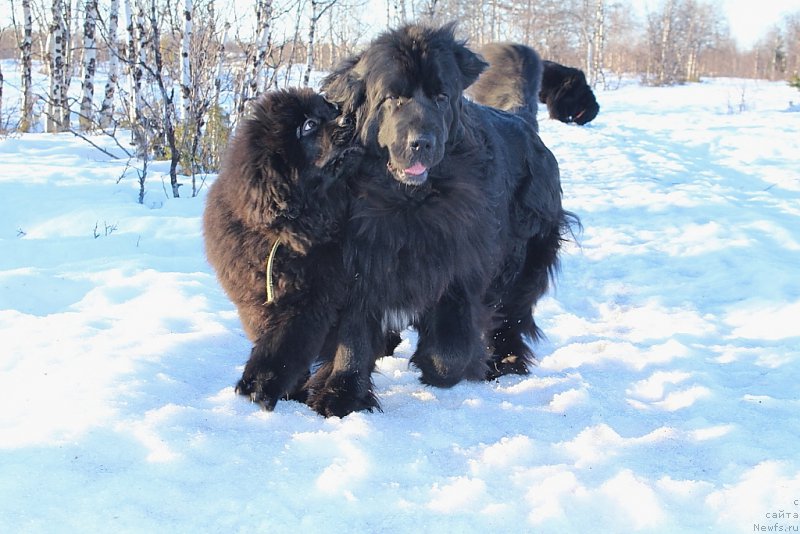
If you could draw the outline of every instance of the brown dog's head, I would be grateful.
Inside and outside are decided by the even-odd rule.
[[[357,167],[362,150],[353,144],[355,129],[354,120],[340,115],[338,107],[310,89],[291,89],[266,93],[253,102],[250,115],[239,125],[224,162],[222,175],[238,184],[230,188],[244,220],[253,226],[268,228],[281,235],[284,241],[298,251],[306,251],[313,243],[328,240],[339,230],[346,206],[345,176]]]

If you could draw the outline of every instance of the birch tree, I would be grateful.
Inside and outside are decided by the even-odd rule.
[[[217,108],[220,106],[220,95],[223,83],[225,61],[226,57],[225,45],[230,27],[230,25],[227,21],[224,25],[224,30],[217,49],[217,64],[214,85],[215,89],[214,100],[214,107]]]
[[[50,28],[50,84],[47,115],[47,121],[46,132],[51,133],[65,131],[68,127],[69,108],[64,109],[66,90],[65,86],[66,80],[66,60],[65,56],[67,52],[65,48],[66,32],[65,9],[63,0],[52,0],[52,22]]]
[[[20,131],[27,132],[31,131],[33,120],[33,102],[32,79],[32,44],[33,20],[30,0],[22,0],[23,18],[23,39],[20,47],[21,51],[21,61],[22,69],[21,76],[22,100],[21,121],[19,127]]]
[[[84,49],[83,66],[82,95],[79,118],[79,123],[82,130],[89,130],[94,126],[93,114],[94,82],[96,69],[96,48],[95,37],[96,23],[98,15],[98,4],[97,0],[86,0],[85,5],[83,40]]]
[[[192,0],[184,0],[183,14],[184,20],[184,24],[183,33],[181,41],[181,61],[180,104],[177,108],[179,111],[177,118],[180,121],[189,121],[192,116],[192,97],[191,93],[192,87],[190,60],[189,56],[191,46],[193,25],[192,16],[193,4]]]
[[[118,82],[119,60],[118,32],[119,10],[119,0],[110,0],[110,7],[106,40],[109,52],[108,77],[105,87],[103,101],[99,113],[99,123],[100,127],[105,129],[111,126],[113,117],[114,99],[116,88]]]
[[[149,23],[151,35],[151,50],[154,60],[154,67],[149,70],[157,84],[160,93],[163,116],[164,135],[170,151],[170,167],[169,172],[171,189],[174,198],[180,198],[177,170],[181,155],[180,149],[177,142],[175,129],[176,123],[176,116],[174,100],[174,88],[166,82],[161,42],[161,30],[158,22],[160,17],[157,8],[156,0],[151,0],[149,16]]]
[[[3,125],[3,116],[2,112],[3,108],[3,96],[4,78],[2,70],[2,66],[0,63],[0,133],[4,133],[6,129]],[[3,34],[0,32],[0,36]]]
[[[266,62],[270,47],[273,4],[272,0],[258,0],[256,4],[256,48],[253,60],[252,72],[248,94],[248,98],[254,98],[257,94],[264,89],[264,82]]]
[[[310,80],[310,74],[313,67],[313,52],[315,44],[315,39],[318,22],[325,13],[336,4],[337,0],[329,0],[321,2],[318,0],[311,0],[311,13],[309,18],[308,39],[306,46],[306,66],[302,83],[304,87],[308,87]]]
[[[605,40],[606,10],[606,4],[605,0],[594,0],[593,4],[586,0],[586,13],[590,23],[586,31],[588,36],[586,47],[587,52],[586,63],[586,73],[589,79],[589,84],[593,86],[597,84],[603,76]]]
[[[148,38],[145,26],[145,14],[143,0],[132,0],[136,3],[131,6],[131,0],[125,0],[128,37],[128,56],[129,72],[131,80],[131,95],[129,107],[129,120],[132,126],[131,131],[139,151],[146,158],[145,152],[149,149],[148,131],[142,123],[144,115],[144,103],[142,83],[147,56]]]

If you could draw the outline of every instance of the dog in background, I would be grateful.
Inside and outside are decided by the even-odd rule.
[[[584,72],[579,69],[569,67],[550,61],[544,60],[539,98],[541,102],[546,104],[551,118],[567,123],[573,123],[583,125],[591,121],[598,115],[599,107],[591,87],[587,84]]]
[[[543,67],[542,61],[535,50],[525,45],[513,43],[491,43],[480,49],[479,53],[490,65],[466,91],[467,96],[479,103],[526,117],[538,132],[537,114]]]

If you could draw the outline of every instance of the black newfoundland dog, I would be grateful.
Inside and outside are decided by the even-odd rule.
[[[348,202],[347,188],[342,175],[353,171],[360,150],[352,148],[354,127],[346,121],[338,121],[338,109],[312,90],[288,90],[266,94],[254,103],[251,116],[240,124],[224,158],[222,171],[209,191],[203,220],[206,254],[222,286],[237,308],[245,330],[254,346],[236,391],[271,410],[280,397],[303,398],[303,382],[314,359],[321,353],[327,336],[335,324],[338,311],[346,296],[340,240]]]
[[[583,125],[593,120],[599,112],[599,107],[591,87],[587,84],[584,72],[578,69],[562,65],[549,61],[544,61],[541,85],[539,96],[541,102],[546,104],[551,118],[567,123],[573,122]]]
[[[538,131],[537,113],[543,68],[542,61],[536,51],[527,46],[515,43],[490,43],[479,50],[480,54],[490,65],[471,86],[466,90],[466,94],[478,103],[527,117]]]
[[[379,407],[372,390],[371,374],[377,358],[385,351],[385,332],[414,325],[420,336],[411,362],[420,370],[423,383],[447,388],[464,379],[480,380],[506,373],[525,373],[532,354],[526,340],[538,335],[531,308],[547,288],[570,217],[562,208],[558,164],[527,119],[466,100],[462,95],[487,66],[482,59],[454,38],[453,24],[437,29],[411,25],[379,35],[363,53],[346,61],[323,82],[325,95],[355,117],[357,138],[365,151],[361,166],[350,179],[352,212],[343,237],[344,263],[351,286],[340,319],[335,355],[310,380],[309,403],[320,414],[342,416],[351,412]]]

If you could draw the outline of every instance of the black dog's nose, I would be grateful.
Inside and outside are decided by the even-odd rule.
[[[430,151],[434,144],[433,136],[422,134],[414,138],[411,139],[409,144],[410,148],[414,151]]]

